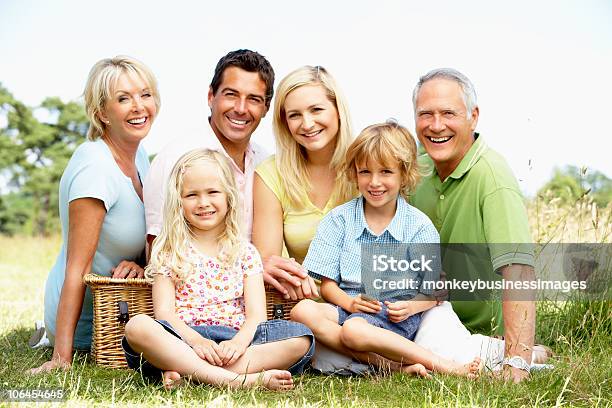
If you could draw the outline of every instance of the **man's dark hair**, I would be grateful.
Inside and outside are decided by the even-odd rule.
[[[222,82],[224,71],[228,68],[234,66],[242,69],[248,72],[257,72],[266,85],[265,104],[268,109],[274,93],[274,71],[268,60],[263,56],[257,52],[246,49],[238,49],[240,50],[231,51],[219,60],[216,66],[213,78],[210,85],[215,95]]]

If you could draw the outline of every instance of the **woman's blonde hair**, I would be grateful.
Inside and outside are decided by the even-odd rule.
[[[159,111],[161,103],[156,80],[149,68],[139,61],[130,57],[124,56],[117,56],[113,58],[102,59],[95,64],[90,71],[86,84],[84,92],[84,100],[86,112],[90,122],[90,124],[87,134],[87,138],[92,141],[97,139],[103,135],[106,124],[101,120],[100,115],[111,97],[114,90],[119,79],[122,74],[136,74],[146,83],[154,99],[157,111]]]
[[[404,127],[393,121],[380,124],[376,124],[366,127],[357,137],[349,147],[346,156],[343,172],[350,183],[355,185],[357,178],[357,166],[361,166],[373,161],[385,167],[393,167],[397,165],[400,169],[401,181],[400,194],[407,200],[411,191],[416,187],[421,175],[417,161],[417,148],[415,140],[411,133]]]
[[[278,86],[274,105],[273,126],[276,139],[276,165],[279,172],[282,176],[281,180],[291,206],[299,209],[304,207],[303,197],[307,196],[312,187],[306,165],[306,153],[304,148],[297,143],[288,128],[284,106],[288,94],[298,88],[307,85],[321,85],[325,90],[328,98],[335,106],[338,112],[339,123],[335,149],[330,166],[336,173],[337,178],[331,200],[334,206],[347,201],[354,196],[354,186],[342,182],[340,169],[344,160],[345,154],[352,137],[349,111],[345,99],[332,76],[321,66],[304,66],[293,71],[284,78]]]
[[[228,209],[225,219],[225,228],[218,238],[219,248],[219,258],[228,265],[233,265],[240,251],[242,240],[240,201],[233,173],[227,158],[217,151],[208,149],[197,149],[184,154],[176,163],[169,178],[164,206],[164,216],[161,234],[154,240],[152,250],[150,262],[145,270],[146,277],[151,278],[165,268],[171,268],[171,277],[176,280],[183,280],[193,271],[193,267],[186,257],[190,243],[194,238],[194,234],[183,213],[182,198],[184,175],[192,167],[198,164],[203,164],[216,167],[223,190],[226,195]]]

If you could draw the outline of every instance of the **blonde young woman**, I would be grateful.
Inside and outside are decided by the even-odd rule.
[[[138,261],[145,247],[145,222],[142,198],[142,182],[149,168],[148,157],[140,143],[147,135],[160,107],[160,99],[155,78],[149,69],[140,62],[128,57],[120,56],[99,61],[91,69],[84,92],[85,107],[90,123],[87,140],[76,149],[61,178],[59,189],[59,206],[63,243],[56,261],[47,279],[45,293],[45,329],[54,348],[51,360],[30,371],[35,374],[58,368],[69,368],[72,360],[73,348],[90,349],[92,330],[92,297],[83,282],[83,276],[89,272],[117,278],[142,277],[144,272]]]
[[[264,262],[264,279],[288,298],[299,299],[319,296],[316,285],[300,265],[306,254],[319,222],[332,208],[349,200],[354,196],[353,186],[341,181],[338,173],[348,147],[352,140],[349,113],[345,100],[332,76],[322,67],[304,66],[288,74],[279,84],[275,101],[273,123],[276,139],[276,154],[257,166],[254,187],[254,219],[252,240],[260,252]]]

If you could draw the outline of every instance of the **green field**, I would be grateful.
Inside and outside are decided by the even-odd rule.
[[[531,380],[519,385],[506,384],[486,376],[473,381],[436,374],[429,380],[398,375],[360,378],[343,378],[308,375],[297,378],[295,391],[278,393],[261,390],[235,391],[187,384],[169,392],[157,385],[145,385],[138,375],[128,370],[101,369],[95,366],[86,354],[76,355],[72,370],[31,377],[24,375],[24,370],[37,366],[50,357],[52,350],[32,350],[26,345],[35,320],[42,319],[43,291],[47,273],[54,260],[60,243],[58,238],[0,237],[0,389],[61,387],[67,393],[67,406],[98,405],[139,405],[154,406],[165,405],[190,406],[312,406],[316,407],[429,406],[479,406],[502,407],[537,406],[612,406],[612,328],[611,302],[539,302],[538,307],[537,341],[551,346],[557,355],[553,358],[554,370],[534,374]],[[531,207],[530,214],[534,236],[538,242],[558,241],[571,242],[610,242],[610,211],[595,215],[588,207],[551,210],[551,206]]]

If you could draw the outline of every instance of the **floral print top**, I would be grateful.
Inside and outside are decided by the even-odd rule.
[[[231,327],[239,330],[245,321],[244,284],[245,277],[263,272],[263,266],[259,253],[251,243],[244,243],[233,265],[224,264],[219,259],[206,255],[192,245],[189,246],[189,252],[186,257],[192,261],[195,270],[182,281],[175,282],[175,304],[177,316],[189,326],[215,325]],[[167,266],[159,270],[162,275],[170,277],[172,272]]]

